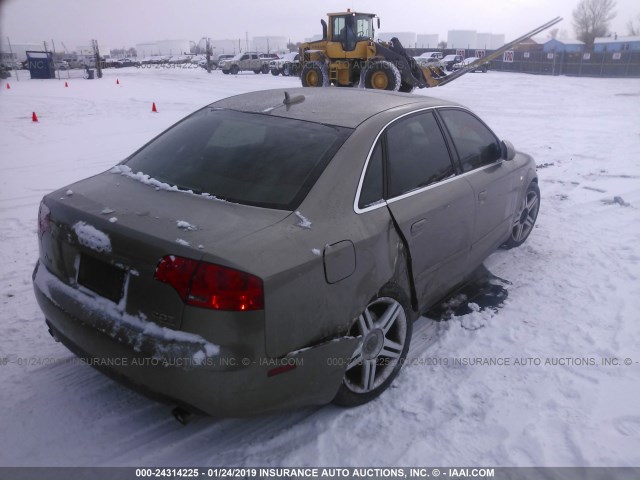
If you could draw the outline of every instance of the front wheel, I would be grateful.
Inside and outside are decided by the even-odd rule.
[[[412,333],[412,323],[409,318],[407,307],[394,298],[382,296],[372,301],[358,318],[350,334],[360,337],[360,341],[346,369],[343,381],[332,403],[344,406],[357,406],[371,401],[387,389],[399,372],[407,355]]]
[[[229,71],[233,75],[237,75],[239,72],[239,67],[236,65],[232,65]]]
[[[531,182],[527,189],[521,204],[514,217],[510,237],[502,247],[508,249],[517,247],[523,244],[533,230],[538,215],[540,204],[540,191],[538,186],[535,182]]]
[[[302,70],[301,77],[301,82],[304,87],[318,87],[329,86],[329,79],[328,70],[325,64],[315,61],[307,62]]]
[[[399,70],[393,63],[386,61],[376,61],[367,68],[364,73],[364,87],[370,89],[376,89],[394,91],[398,91],[401,86],[401,76]]]

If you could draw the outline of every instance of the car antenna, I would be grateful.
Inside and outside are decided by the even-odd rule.
[[[286,90],[284,93],[285,99],[283,100],[283,104],[289,106],[297,103],[301,103],[305,101],[305,97],[304,95],[300,95],[293,97],[291,97],[289,93]]]

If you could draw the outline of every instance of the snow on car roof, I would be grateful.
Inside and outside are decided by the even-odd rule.
[[[362,89],[317,88],[292,88],[286,89],[266,90],[237,95],[212,103],[210,107],[223,108],[254,113],[262,113],[332,125],[354,128],[372,116],[395,107],[411,104],[416,104],[421,107],[426,107],[446,104],[457,105],[453,103],[430,97],[393,92]],[[283,103],[285,90],[292,97],[304,94],[305,100],[290,106],[286,108]]]

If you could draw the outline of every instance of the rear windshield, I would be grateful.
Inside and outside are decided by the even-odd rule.
[[[142,172],[158,180],[185,190],[209,194],[231,202],[268,208],[292,210],[299,205],[333,156],[351,133],[351,129],[265,115],[218,109],[208,107],[193,114],[162,134],[130,157],[125,164],[135,172]]]

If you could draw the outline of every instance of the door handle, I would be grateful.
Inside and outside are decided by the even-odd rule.
[[[487,197],[487,192],[485,191],[481,191],[478,195],[478,199],[480,202],[484,201]]]
[[[414,235],[418,234],[427,224],[427,223],[426,219],[421,219],[411,225],[411,234]]]

